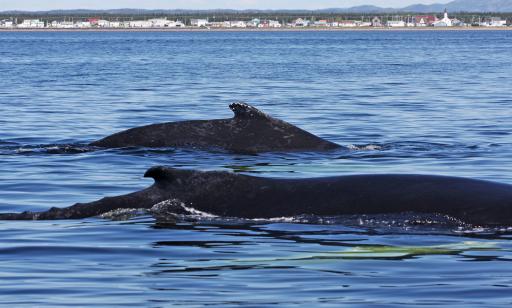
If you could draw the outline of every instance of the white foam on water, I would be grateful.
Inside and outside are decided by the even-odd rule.
[[[378,145],[368,144],[370,145],[355,145],[351,144],[346,146],[350,150],[365,150],[369,151],[380,150],[382,149],[382,147]]]

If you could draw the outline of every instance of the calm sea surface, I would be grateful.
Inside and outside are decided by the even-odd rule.
[[[43,210],[135,191],[153,184],[142,176],[147,167],[161,165],[208,170],[225,170],[272,177],[303,177],[371,173],[420,173],[470,177],[512,184],[512,32],[506,31],[393,31],[385,32],[232,32],[62,33],[0,32],[0,212]],[[0,304],[11,306],[207,306],[341,306],[394,305],[508,306],[512,305],[512,230],[469,229],[436,225],[407,225],[392,220],[303,224],[298,221],[217,221],[192,223],[164,224],[144,215],[120,221],[96,219],[46,222],[0,222]],[[269,113],[349,148],[326,154],[265,154],[254,156],[171,149],[133,149],[89,151],[87,143],[120,130],[157,122],[231,117],[228,103],[241,100],[252,104]]]

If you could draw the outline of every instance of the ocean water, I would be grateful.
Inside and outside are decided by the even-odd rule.
[[[35,211],[127,193],[149,186],[153,181],[141,177],[147,168],[158,165],[207,170],[225,170],[262,176],[291,178],[370,173],[419,173],[469,177],[512,184],[512,31],[282,32],[0,32],[0,212]],[[241,221],[235,220],[162,223],[144,214],[122,220],[92,218],[74,221],[0,222],[0,305],[12,306],[220,306],[353,306],[384,305],[510,306],[512,302],[512,231],[479,229],[433,224],[409,224],[385,218],[371,220],[364,217],[351,221]],[[125,149],[92,151],[85,144],[123,129],[157,122],[231,117],[227,104],[241,100],[347,148],[329,153],[272,153],[253,155],[174,149]]]

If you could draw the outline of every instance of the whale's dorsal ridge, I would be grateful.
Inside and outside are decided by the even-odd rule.
[[[264,118],[268,118],[268,116],[264,113],[255,107],[250,105],[243,102],[236,102],[229,105],[229,108],[233,111],[234,115],[235,118],[246,119]]]
[[[191,178],[195,175],[201,175],[207,172],[201,171],[169,167],[165,166],[155,166],[150,168],[145,172],[144,177],[147,178],[153,178],[156,184],[168,184],[172,182],[183,183],[183,179],[184,180]]]
[[[209,120],[199,120],[159,123],[132,128],[113,134],[89,144],[94,147],[111,148],[142,147],[153,148],[164,148],[168,147],[181,148],[188,148],[200,150],[225,150],[229,152],[243,154],[253,154],[267,152],[325,151],[341,147],[339,145],[329,142],[302,129],[290,123],[267,114],[255,107],[242,102],[234,102],[228,106],[234,112],[234,117]]]
[[[174,169],[162,166],[154,166],[147,170],[144,175],[145,178],[153,178],[155,182],[167,181],[171,181],[174,177]]]

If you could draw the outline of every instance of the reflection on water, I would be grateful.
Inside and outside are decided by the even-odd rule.
[[[458,305],[481,304],[491,301],[496,304],[510,304],[511,299],[506,289],[512,286],[512,276],[506,269],[512,258],[510,233],[490,234],[475,232],[468,236],[446,229],[424,227],[423,232],[371,227],[348,227],[341,225],[324,225],[279,223],[261,224],[160,224],[147,217],[140,217],[130,221],[116,222],[93,219],[82,221],[34,222],[19,222],[15,228],[2,222],[2,246],[0,253],[1,288],[4,303],[31,305],[54,306],[62,301],[101,306],[163,304],[233,305],[242,304],[262,305],[281,304],[309,305],[315,303],[327,305],[343,302],[363,305],[372,303],[387,304],[449,303]]]
[[[512,184],[512,99],[510,50],[512,46],[511,31],[455,31],[359,32],[281,32],[147,33],[113,32],[62,33],[0,32],[0,70],[4,76],[0,90],[0,212],[38,211],[140,190],[153,182],[142,177],[146,169],[158,165],[206,170],[225,170],[271,177],[307,177],[369,173],[419,173],[470,177]],[[297,217],[266,221],[185,217],[159,222],[141,211],[104,220],[0,222],[0,292],[3,305],[34,306],[221,306],[338,306],[398,305],[503,306],[512,304],[511,229],[475,229],[435,217]],[[96,149],[86,144],[123,129],[154,123],[183,120],[225,118],[233,116],[227,105],[234,101],[246,101],[273,115],[345,147],[326,153],[270,153],[247,155],[189,149]]]

